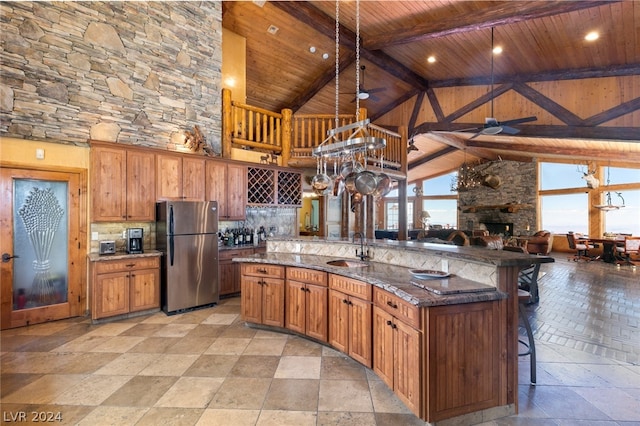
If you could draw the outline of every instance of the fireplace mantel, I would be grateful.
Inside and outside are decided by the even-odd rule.
[[[460,209],[465,213],[474,213],[481,210],[500,210],[505,213],[517,213],[521,209],[531,208],[534,207],[530,204],[523,204],[507,203],[509,204],[485,205],[476,205],[464,206]]]

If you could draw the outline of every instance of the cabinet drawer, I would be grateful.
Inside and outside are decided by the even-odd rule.
[[[384,290],[378,288],[374,288],[373,291],[374,304],[395,317],[414,328],[419,329],[420,327],[420,308],[411,304],[396,296]]]
[[[290,280],[294,280],[300,282],[314,284],[322,286],[327,286],[327,276],[326,272],[319,271],[302,268],[289,267],[286,271],[287,279]]]
[[[95,262],[95,270],[97,274],[125,271],[136,269],[148,269],[159,268],[160,264],[160,257],[145,257],[143,258],[135,258],[112,261],[101,261]]]
[[[219,251],[219,260],[230,260],[236,257],[243,257],[255,254],[253,248],[248,249],[233,249],[227,250],[227,249]]]
[[[285,275],[285,271],[283,266],[270,265],[266,264],[242,264],[242,274],[245,275],[264,277],[278,278],[283,279]]]
[[[331,274],[329,277],[329,287],[342,292],[343,293],[354,296],[367,301],[372,301],[372,287],[370,284],[360,281],[337,275]]]

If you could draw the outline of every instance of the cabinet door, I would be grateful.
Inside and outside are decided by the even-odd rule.
[[[420,394],[421,384],[421,379],[423,375],[420,362],[421,356],[421,333],[417,330],[402,322],[396,320],[394,331],[393,357],[395,361],[394,391],[407,407],[415,413],[420,413],[420,402],[422,399]]]
[[[125,175],[127,180],[126,191],[126,214],[127,220],[136,221],[155,221],[155,155],[150,153],[131,151],[127,151],[127,166]]]
[[[126,219],[126,184],[127,180],[126,153],[125,149],[118,149],[103,147],[91,147],[91,161],[92,215],[93,221],[121,221]]]
[[[251,276],[243,275],[241,277],[241,316],[244,321],[260,324],[262,321],[262,310],[263,302],[262,300],[263,286],[262,282],[263,278]]]
[[[234,220],[244,220],[246,217],[247,189],[247,171],[245,166],[233,164],[227,164],[227,210],[228,218]]]
[[[219,286],[220,286],[219,291],[220,296],[231,294],[237,292],[235,283],[238,279],[237,274],[239,267],[230,260],[222,260],[222,258],[219,262],[219,277],[220,281]]]
[[[205,197],[205,160],[202,158],[192,158],[184,157],[182,160],[183,173],[182,178],[183,185],[182,190],[182,195],[184,200],[195,201],[204,201]]]
[[[160,308],[160,274],[158,269],[148,269],[144,270],[135,270],[130,273],[130,277],[129,288],[130,288],[129,309],[132,312],[156,308]]]
[[[280,279],[266,278],[262,278],[263,283],[263,291],[262,324],[281,327],[284,327],[284,280]]]
[[[349,310],[348,299],[346,295],[340,292],[333,290],[329,290],[329,312],[328,317],[330,318],[329,325],[329,344],[338,350],[344,353],[349,353],[348,349],[349,341],[348,333],[349,331]]]
[[[129,313],[129,272],[114,272],[116,273],[101,274],[97,275],[93,294],[94,298],[93,306],[94,310],[92,317],[95,319]]]
[[[313,285],[307,284],[306,297],[306,334],[311,337],[324,342],[327,342],[328,338],[328,312],[327,303],[328,291],[327,287]]]
[[[392,390],[394,387],[394,355],[393,350],[394,344],[393,335],[393,317],[378,307],[374,307],[373,312],[373,370]]]
[[[228,183],[227,174],[227,164],[222,162],[213,160],[209,160],[206,162],[205,173],[206,174],[205,183],[206,201],[218,201],[218,218],[225,219],[229,218],[227,196],[227,185],[232,183]]]
[[[355,297],[350,297],[349,300],[349,329],[349,355],[356,360],[360,362],[367,367],[371,367],[372,363],[372,306],[370,302],[359,299]]]
[[[285,326],[289,329],[304,334],[306,330],[305,324],[306,316],[306,300],[307,296],[306,285],[303,283],[288,280],[286,283],[286,299]]]
[[[182,199],[182,158],[176,155],[157,155],[156,166],[156,192],[158,200],[178,200]]]

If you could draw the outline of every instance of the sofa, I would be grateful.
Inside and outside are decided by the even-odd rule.
[[[547,255],[551,252],[553,241],[553,235],[549,231],[543,230],[538,231],[530,237],[526,239],[526,251],[530,254],[538,254]]]

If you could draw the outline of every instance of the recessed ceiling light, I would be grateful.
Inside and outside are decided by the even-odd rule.
[[[322,57],[325,61],[326,60],[329,58],[329,54],[327,53],[323,53]]]
[[[599,37],[599,36],[598,32],[595,31],[591,31],[593,32],[589,32],[585,37],[585,40],[590,41],[594,41],[598,39]]]
[[[427,58],[427,62],[430,63],[434,63],[436,62],[436,58],[434,56],[430,56]]]
[[[497,55],[502,53],[503,50],[501,46],[497,46],[493,48],[493,54]]]
[[[273,35],[275,35],[279,30],[279,28],[274,25],[270,25],[267,30],[267,32]]]
[[[309,49],[310,53],[314,53],[316,52],[316,48],[315,46],[311,46]]]

